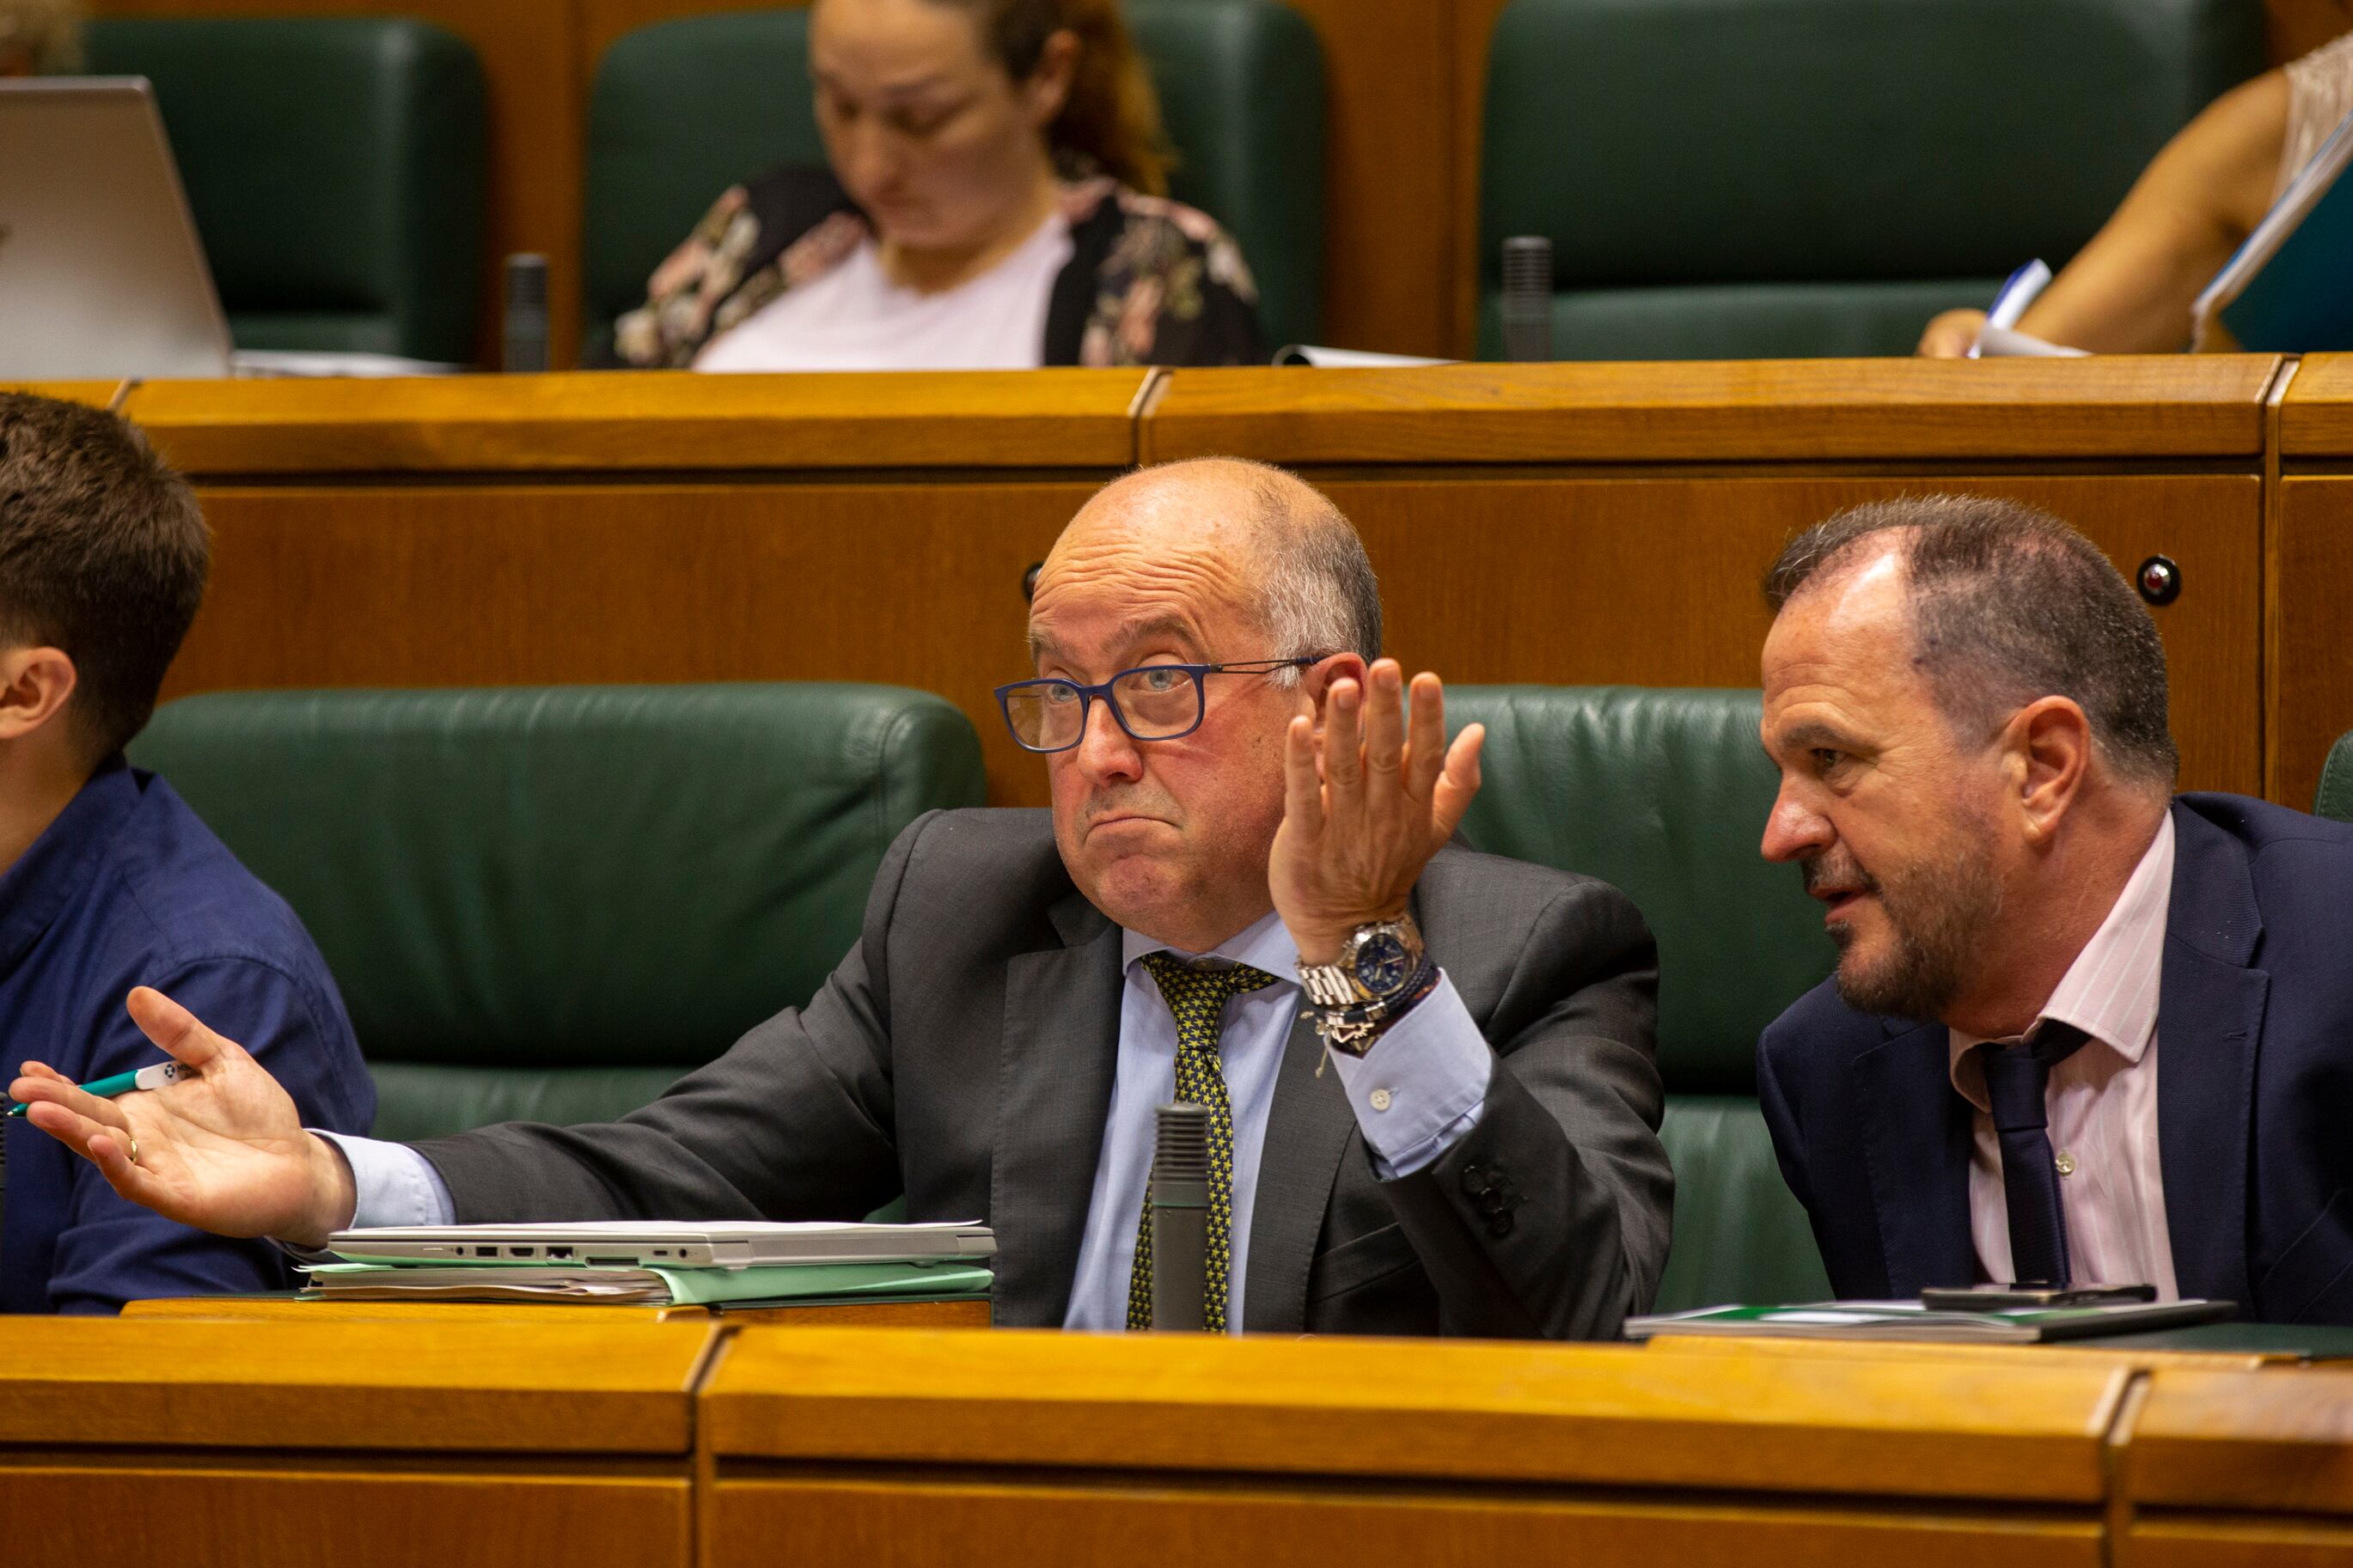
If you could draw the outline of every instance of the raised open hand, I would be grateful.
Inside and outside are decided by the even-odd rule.
[[[1441,680],[1427,672],[1414,678],[1409,735],[1402,672],[1396,661],[1384,658],[1370,666],[1366,689],[1351,679],[1335,680],[1327,693],[1322,734],[1306,716],[1294,717],[1285,740],[1286,807],[1269,865],[1272,899],[1306,963],[1335,962],[1348,933],[1360,924],[1400,916],[1425,864],[1451,838],[1479,786],[1483,726],[1471,725],[1446,745]]]
[[[303,1129],[292,1099],[242,1047],[211,1031],[185,1008],[151,987],[132,991],[126,1005],[133,1020],[155,1045],[196,1073],[160,1090],[136,1091],[110,1100],[88,1095],[43,1063],[26,1062],[9,1092],[28,1106],[26,1120],[91,1161],[116,1192],[170,1218],[222,1235],[270,1237],[313,1246],[350,1221],[355,1201],[351,1176],[339,1153]]]

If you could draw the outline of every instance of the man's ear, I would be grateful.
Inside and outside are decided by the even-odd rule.
[[[2002,742],[2008,754],[2004,781],[2012,789],[2021,827],[2031,845],[2048,844],[2083,787],[2092,767],[2094,741],[2088,718],[2077,703],[2062,696],[2042,697],[2019,710],[2005,728]]]
[[[0,744],[15,741],[35,732],[55,721],[76,688],[79,677],[70,658],[56,647],[39,647],[13,648],[0,655]]]
[[[1367,663],[1360,655],[1351,652],[1329,656],[1303,671],[1298,688],[1300,701],[1297,713],[1313,719],[1319,734],[1323,726],[1326,696],[1333,682],[1345,678],[1355,681],[1361,691],[1367,679]]]

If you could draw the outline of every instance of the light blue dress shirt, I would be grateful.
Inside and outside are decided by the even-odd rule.
[[[1138,1225],[1155,1135],[1155,1108],[1173,1097],[1176,1041],[1174,1017],[1141,958],[1168,945],[1123,931],[1124,979],[1113,1099],[1065,1323],[1071,1330],[1123,1330]],[[1383,1177],[1408,1175],[1430,1164],[1475,1125],[1492,1076],[1493,1055],[1449,981],[1442,976],[1437,989],[1389,1028],[1362,1059],[1334,1053],[1328,1058]],[[1284,1047],[1302,1005],[1295,944],[1278,916],[1272,913],[1208,953],[1274,975],[1276,984],[1237,996],[1226,1005],[1220,1047],[1234,1131],[1228,1322],[1239,1333],[1243,1322],[1250,1222],[1268,1121]],[[442,1177],[423,1155],[405,1145],[323,1131],[351,1165],[358,1199],[353,1227],[454,1224],[455,1207]]]

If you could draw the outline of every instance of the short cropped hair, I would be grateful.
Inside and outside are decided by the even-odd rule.
[[[74,662],[78,682],[64,714],[94,762],[130,742],[151,716],[162,681],[197,611],[208,573],[209,538],[194,494],[130,424],[110,412],[24,393],[0,393],[0,641],[13,647],[56,646]]]
[[[1283,471],[1261,467],[1250,488],[1258,516],[1257,541],[1261,565],[1260,616],[1280,658],[1355,652],[1369,662],[1379,657],[1382,646],[1382,611],[1377,580],[1355,527],[1326,497]],[[1278,684],[1295,684],[1296,670],[1279,674]]]
[[[2179,760],[2168,726],[2167,660],[2158,629],[2137,595],[2094,543],[2058,518],[2014,500],[1981,496],[1931,495],[1864,504],[1842,511],[1791,539],[1768,574],[1765,594],[1777,612],[1807,586],[1863,563],[1866,542],[1889,545],[1905,571],[1917,660],[1947,721],[1961,731],[1991,731],[2010,712],[2049,694],[2070,698],[2086,712],[2096,746],[2121,776],[2170,790]]]

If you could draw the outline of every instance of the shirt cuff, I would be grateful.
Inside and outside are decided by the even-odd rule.
[[[1382,1179],[1396,1179],[1425,1169],[1478,1124],[1493,1068],[1493,1053],[1443,972],[1435,989],[1388,1028],[1362,1058],[1334,1051],[1328,1053]]]
[[[442,1178],[427,1158],[406,1145],[311,1129],[308,1130],[335,1145],[351,1168],[356,1193],[355,1211],[350,1228],[455,1224],[455,1205]]]

